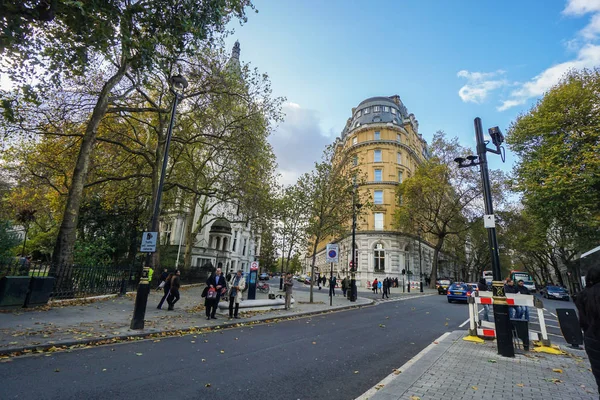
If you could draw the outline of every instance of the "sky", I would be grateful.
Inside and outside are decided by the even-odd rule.
[[[229,47],[238,39],[241,45],[241,60],[270,75],[274,96],[284,96],[285,121],[277,126],[270,140],[278,159],[280,181],[285,184],[293,183],[299,175],[310,170],[327,144],[332,143],[341,132],[354,107],[368,97],[399,95],[407,109],[419,120],[419,131],[429,143],[437,130],[444,130],[449,137],[457,136],[462,145],[475,149],[473,118],[481,117],[485,133],[489,127],[499,126],[504,133],[518,115],[524,113],[570,69],[588,68],[600,65],[600,0],[479,1],[475,0],[372,0],[367,2],[342,0],[253,0],[259,13],[250,13],[247,24],[231,23],[236,32],[227,39]],[[508,150],[505,164],[495,155],[488,156],[490,167],[510,171],[516,160]]]

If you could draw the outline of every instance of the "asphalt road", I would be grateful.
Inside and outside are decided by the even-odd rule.
[[[239,328],[199,335],[137,342],[19,358],[0,364],[0,374],[3,378],[0,387],[0,399],[95,399],[118,398],[136,399],[161,398],[189,399],[210,398],[278,399],[354,399],[411,358],[446,331],[456,330],[468,315],[466,304],[448,304],[445,297],[435,295],[406,300],[381,303],[377,306],[270,324]]]

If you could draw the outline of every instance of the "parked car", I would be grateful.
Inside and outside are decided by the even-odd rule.
[[[451,284],[450,280],[439,280],[436,282],[436,286],[438,290],[438,294],[440,295],[444,295],[448,292],[447,291],[448,288]]]
[[[259,276],[259,280],[269,280],[270,278],[269,274],[267,273],[261,273]]]
[[[556,286],[548,286],[541,289],[540,292],[544,298],[549,299],[557,299],[570,301],[570,297],[568,291],[562,287]]]
[[[468,284],[454,283],[448,288],[447,293],[447,299],[449,303],[456,301],[467,301],[470,295],[473,290]]]
[[[467,283],[468,286],[472,288],[472,291],[478,291],[478,284],[476,283]]]
[[[310,285],[311,281],[311,277],[308,276],[304,278],[304,283]]]

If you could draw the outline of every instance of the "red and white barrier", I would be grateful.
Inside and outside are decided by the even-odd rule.
[[[477,304],[488,305],[494,305],[494,300],[492,292],[484,291],[479,292],[473,292],[470,297],[468,302],[469,310],[469,330],[470,334],[485,337],[492,338],[496,337],[495,324],[485,321],[481,321],[479,317],[479,312]],[[550,345],[543,312],[543,303],[538,299],[531,295],[513,294],[506,294],[506,304],[510,306],[524,306],[536,308],[541,332],[541,340],[548,346]]]

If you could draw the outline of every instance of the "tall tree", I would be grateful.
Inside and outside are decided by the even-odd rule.
[[[20,7],[15,2],[7,4],[4,11],[11,12],[19,23],[7,24],[7,39],[3,41],[3,54],[10,64],[3,72],[8,72],[15,82],[24,82],[31,78],[31,71],[37,72],[36,78],[40,79],[40,88],[47,80],[42,77],[47,73],[54,84],[60,84],[65,76],[84,76],[90,64],[103,65],[105,72],[95,88],[94,101],[84,128],[78,156],[72,176],[64,212],[53,255],[53,264],[60,266],[72,263],[78,216],[90,164],[91,155],[97,136],[99,126],[111,103],[129,93],[130,88],[121,84],[126,76],[136,76],[185,55],[194,55],[201,43],[215,31],[221,30],[231,17],[245,19],[245,9],[252,4],[246,0],[220,0],[208,2],[189,0],[160,0],[149,2],[132,2],[128,0],[106,2],[50,2],[51,18],[31,17],[31,4]],[[12,118],[19,117],[10,111],[14,103],[10,99],[3,98],[4,115]],[[24,86],[27,92],[31,91],[29,86]],[[29,100],[36,97],[28,93]]]
[[[584,251],[596,245],[600,239],[600,147],[600,114],[596,106],[600,101],[600,69],[571,71],[538,102],[529,112],[518,117],[507,132],[507,141],[511,150],[520,157],[514,169],[516,189],[523,194],[523,202],[530,213],[534,213],[539,221],[546,224],[545,231],[561,253],[560,257],[571,272],[576,265],[575,257],[578,252]]]
[[[312,249],[311,278],[314,274],[317,252],[325,240],[337,238],[348,231],[352,218],[352,184],[354,176],[349,167],[349,163],[345,156],[336,157],[335,146],[329,146],[323,153],[322,161],[315,164],[315,168],[310,172],[303,175],[297,180],[297,187],[308,199],[308,205],[307,210],[308,220],[306,232],[311,241]],[[314,279],[311,279],[310,294],[310,302],[313,303],[313,293]]]

